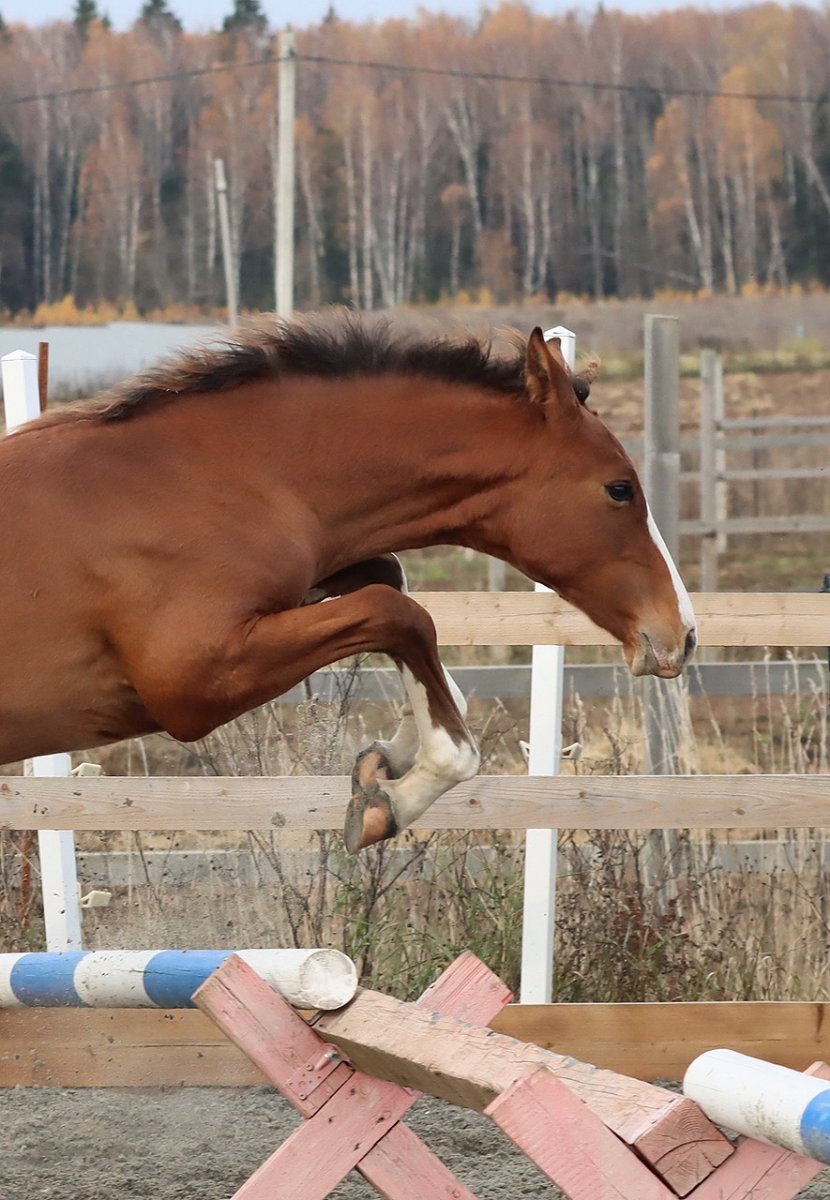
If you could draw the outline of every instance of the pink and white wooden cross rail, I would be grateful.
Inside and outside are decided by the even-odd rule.
[[[307,1022],[237,957],[230,958],[195,992],[194,1001],[220,1027],[306,1119],[235,1194],[233,1200],[323,1200],[353,1168],[388,1200],[476,1200],[401,1119],[423,1091],[485,1112],[535,1165],[572,1200],[747,1200],[791,1200],[820,1169],[822,1164],[747,1138],[734,1149],[691,1101],[641,1082],[588,1066],[483,1028],[511,997],[502,982],[470,953],[464,953],[413,1006],[365,990],[342,1009]],[[818,1063],[810,1072],[830,1078],[829,1069]]]

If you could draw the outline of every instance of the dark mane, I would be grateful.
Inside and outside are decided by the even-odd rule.
[[[524,388],[524,339],[511,336],[505,351],[496,352],[491,341],[467,332],[454,337],[444,334],[432,335],[397,326],[389,319],[373,319],[352,312],[342,311],[287,321],[267,314],[241,327],[181,353],[89,400],[52,410],[36,422],[37,426],[73,421],[110,422],[124,420],[152,406],[172,401],[177,396],[202,392],[223,392],[251,382],[295,375],[320,376],[331,379],[347,379],[362,375],[400,374],[480,387],[506,394],[517,394]]]

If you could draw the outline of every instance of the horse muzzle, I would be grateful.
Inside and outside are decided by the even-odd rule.
[[[688,629],[681,644],[669,650],[654,637],[643,631],[639,631],[632,647],[626,647],[625,654],[631,674],[635,676],[653,675],[662,678],[674,678],[680,675],[693,653],[697,643],[696,630]]]

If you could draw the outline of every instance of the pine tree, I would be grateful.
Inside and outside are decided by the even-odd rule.
[[[23,156],[4,126],[0,123],[0,211],[2,218],[0,225],[0,261],[2,268],[0,279],[0,308],[15,311],[32,305],[34,301],[34,272],[32,266],[32,231],[31,210],[32,178]],[[6,27],[7,37],[11,35]]]
[[[99,12],[96,0],[75,0],[75,8],[73,14],[73,22],[82,39],[86,40],[91,24],[99,21],[105,28],[109,29],[111,25],[109,17]]]
[[[183,28],[181,20],[171,11],[168,5],[168,0],[145,0],[139,16],[139,21],[145,24],[153,30],[161,30],[179,33]]]
[[[234,8],[232,13],[224,19],[222,28],[224,33],[234,33],[246,28],[256,27],[263,32],[267,24],[267,19],[262,10],[260,0],[234,0]]]
[[[75,8],[73,14],[73,21],[76,26],[85,30],[92,22],[100,19],[100,15],[97,8],[97,0],[75,0]]]

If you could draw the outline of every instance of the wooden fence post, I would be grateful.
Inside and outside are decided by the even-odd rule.
[[[644,485],[653,517],[674,560],[679,559],[679,491],[680,469],[679,434],[679,320],[674,317],[648,314],[645,319],[644,460]],[[679,687],[672,682],[648,678],[643,681],[642,694],[644,713],[644,774],[677,774],[679,733],[678,726]]]
[[[724,458],[724,451],[716,449],[716,445],[723,416],[723,381],[722,362],[714,350],[703,349],[700,358],[700,517],[705,526],[701,537],[700,556],[700,592],[712,592],[717,590],[718,572],[718,560],[722,535],[718,530],[719,510],[722,506],[724,482],[719,480],[718,458]]]

